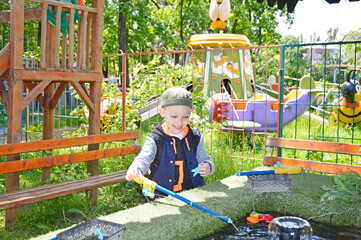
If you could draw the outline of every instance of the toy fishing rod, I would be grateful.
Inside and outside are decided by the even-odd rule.
[[[256,175],[275,174],[298,174],[302,172],[302,167],[300,166],[296,166],[298,167],[275,167],[275,169],[273,170],[254,171],[246,172],[239,172],[234,175],[238,176],[243,176]]]
[[[134,178],[133,177],[134,181],[143,186],[143,193],[145,196],[149,196],[150,198],[154,198],[154,190],[156,189],[164,193],[184,202],[191,206],[195,207],[212,215],[230,224],[231,224],[239,231],[237,227],[233,224],[233,221],[229,218],[225,217],[210,210],[202,206],[195,203],[190,200],[183,197],[163,187],[158,185],[157,183],[144,177],[141,173],[138,177]]]

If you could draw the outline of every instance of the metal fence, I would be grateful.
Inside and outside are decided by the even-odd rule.
[[[242,97],[239,104],[245,103],[259,92],[254,86],[262,83],[266,88],[262,92],[267,93],[269,69],[280,67],[280,46],[257,47],[241,48],[191,49],[172,51],[153,51],[138,53],[130,53],[105,55],[103,62],[107,64],[103,69],[107,69],[108,81],[120,85],[122,90],[127,89],[126,106],[123,110],[125,129],[139,129],[143,141],[146,136],[150,135],[154,127],[162,121],[158,111],[161,94],[171,86],[180,86],[192,91],[194,106],[193,118],[190,125],[202,132],[206,143],[206,148],[216,164],[217,170],[222,177],[244,169],[249,169],[262,164],[265,151],[264,145],[265,137],[270,134],[277,135],[276,130],[269,134],[266,130],[259,131],[257,125],[250,121],[248,126],[238,127],[233,127],[214,121],[210,122],[210,97],[214,94],[221,94],[227,92],[228,96],[232,95]],[[260,102],[248,107],[257,109],[264,102]],[[128,62],[127,75],[124,70],[124,62]],[[220,61],[215,64],[205,59],[215,59]],[[129,81],[122,76],[129,76]],[[252,114],[257,116],[259,110]],[[205,81],[209,84],[204,87]],[[250,62],[256,62],[253,66]]]
[[[282,46],[283,52],[282,61],[284,73],[282,77],[282,86],[286,88],[290,86],[297,86],[301,77],[306,74],[310,75],[316,82],[317,87],[320,91],[317,96],[306,115],[297,119],[289,125],[282,128],[280,137],[289,138],[348,143],[361,144],[360,131],[360,100],[357,93],[357,89],[349,89],[349,96],[355,96],[355,101],[346,101],[345,91],[343,95],[341,90],[342,86],[347,84],[348,78],[359,81],[359,72],[352,70],[360,68],[361,64],[360,59],[361,41],[345,41],[343,42],[311,43],[309,44],[291,44]],[[359,165],[361,162],[359,157],[335,154],[310,153],[306,151],[290,151],[287,153],[290,157],[314,160],[327,161],[336,163],[353,164]]]
[[[193,91],[193,96],[196,102],[192,125],[204,133],[207,147],[218,167],[227,169],[228,173],[261,165],[263,157],[269,151],[264,147],[267,136],[360,144],[360,128],[356,114],[358,102],[347,106],[355,112],[350,124],[344,124],[339,119],[342,95],[340,90],[343,83],[347,82],[348,73],[359,66],[359,41],[347,41],[349,42],[302,44],[237,48],[192,49],[172,51],[151,51],[147,52],[105,55],[105,60],[108,79],[120,85],[124,84],[128,92],[126,99],[128,108],[124,108],[125,124],[132,124],[137,118],[143,138],[151,134],[153,127],[162,120],[157,113],[159,98],[163,91],[171,86],[181,86]],[[211,94],[228,92],[232,99],[222,99],[235,103],[230,107],[232,122],[228,125],[208,121],[211,114],[206,110],[212,109]],[[311,153],[307,151],[285,150],[283,154],[297,158],[360,165],[359,157],[331,154]],[[247,120],[244,112],[238,111],[242,107],[253,107],[251,122],[249,126],[237,127],[238,121]],[[306,102],[297,97],[301,90],[313,90]],[[243,95],[236,91],[238,82],[249,81],[244,86]],[[246,69],[246,57],[247,53],[251,62],[251,72]],[[277,121],[277,129],[271,129],[272,120]],[[263,121],[267,125],[263,128],[255,124]],[[263,101],[258,101],[251,105],[252,100],[258,99],[263,95]],[[127,75],[124,70],[124,62],[128,62]],[[277,114],[272,115],[269,109],[277,110]],[[358,81],[358,72],[352,78]],[[234,72],[238,62],[239,72]],[[238,54],[244,54],[241,62]],[[121,76],[130,76],[128,81]],[[213,62],[207,62],[207,58],[213,59]],[[232,116],[237,110],[238,116]],[[310,82],[302,87],[303,82]]]
[[[268,151],[264,148],[266,136],[278,136],[288,138],[330,141],[361,144],[360,127],[357,123],[359,106],[357,102],[345,105],[340,101],[342,84],[347,81],[349,71],[360,67],[360,41],[347,41],[327,43],[295,44],[239,48],[185,49],[168,51],[161,49],[138,53],[124,53],[105,55],[103,61],[104,74],[102,108],[103,128],[115,127],[118,131],[139,129],[143,138],[151,134],[153,127],[162,120],[158,114],[159,98],[163,91],[171,86],[182,86],[193,92],[195,103],[194,116],[191,123],[204,134],[209,152],[218,164],[217,168],[226,168],[231,173],[240,170],[249,169],[262,164],[263,157]],[[78,114],[83,105],[72,88],[68,87],[62,96],[55,110],[54,130],[56,138],[63,137],[64,133],[82,129],[81,120],[84,115]],[[22,118],[22,141],[32,141],[41,139],[42,110],[36,100],[24,110]],[[24,67],[28,68],[39,67],[36,55],[38,51],[38,30],[36,21],[27,21],[25,29],[31,29],[26,33]],[[284,154],[299,158],[354,164],[360,164],[358,157],[331,155],[294,151],[286,151]],[[318,92],[307,102],[300,102],[292,90],[299,91],[301,79],[305,76],[310,76],[310,91],[312,79]],[[223,113],[214,111],[216,106],[212,99],[214,95],[219,96],[218,102],[228,101],[229,120],[227,124],[213,121],[216,115]],[[0,135],[2,144],[6,144],[7,115],[0,101]],[[0,23],[0,47],[4,47],[9,42],[9,30],[8,23]],[[345,124],[335,119],[340,119],[340,110],[343,106],[352,109],[351,124]],[[292,110],[292,116],[287,119],[287,110]],[[360,75],[356,73],[352,78],[357,81]],[[249,125],[238,126],[244,121]],[[247,115],[246,109],[253,110]],[[307,111],[300,111],[303,106]],[[296,101],[291,104],[290,99]]]

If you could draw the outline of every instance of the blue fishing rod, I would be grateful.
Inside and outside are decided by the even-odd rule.
[[[181,196],[159,185],[155,182],[146,178],[142,175],[137,176],[139,177],[134,178],[133,177],[134,181],[143,186],[143,194],[150,197],[150,198],[154,198],[154,190],[156,189],[179,200],[184,202],[191,206],[193,206],[216,217],[228,223],[229,224],[231,224],[239,231],[237,227],[233,224],[233,221],[229,218],[225,217],[206,208],[193,202],[192,201]]]
[[[161,186],[157,185],[156,185],[155,189],[156,189],[175,198],[184,202],[191,206],[193,206],[214,216],[230,224],[233,224],[233,221],[229,218],[225,217],[206,208],[193,202],[192,201],[181,196]]]

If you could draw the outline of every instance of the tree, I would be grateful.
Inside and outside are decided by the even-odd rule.
[[[234,2],[232,6],[231,16],[228,21],[231,23],[232,29],[231,28],[232,33],[238,33],[246,35],[250,40],[253,43],[260,45],[268,42],[274,39],[280,40],[281,35],[276,32],[276,28],[278,27],[279,23],[277,19],[280,19],[280,17],[285,17],[287,24],[291,25],[293,22],[293,14],[288,13],[286,9],[280,10],[276,7],[269,7],[266,0],[262,3],[260,3],[255,0],[246,0],[242,1],[238,1]]]
[[[305,66],[307,66],[307,63],[303,57],[307,50],[306,48],[298,45],[297,44],[301,42],[303,38],[302,35],[299,38],[289,35],[282,38],[282,43],[289,46],[285,48],[285,76],[296,78],[300,78],[304,75]]]
[[[321,38],[316,32],[313,32],[312,36],[311,34],[310,37],[310,42],[319,42]]]
[[[328,38],[326,39],[329,41],[333,41],[337,40],[337,36],[339,29],[337,28],[332,28],[332,27],[328,29],[327,34]]]
[[[210,29],[210,19],[208,13],[210,0],[197,0],[199,1],[188,0],[105,0],[104,31],[104,53],[113,53],[119,50],[125,52],[128,48],[135,52],[147,51],[152,48],[157,49],[164,47],[170,50],[184,48],[192,35],[211,32],[216,32]],[[272,8],[268,7],[266,2],[261,4],[254,0],[245,0],[243,1],[233,1],[232,6],[231,13],[228,23],[231,27],[226,32],[246,35],[253,44],[263,44],[275,39],[280,40],[281,35],[276,32],[279,16],[285,17],[287,23],[292,24],[293,20],[293,15],[284,10],[279,10],[275,7]]]

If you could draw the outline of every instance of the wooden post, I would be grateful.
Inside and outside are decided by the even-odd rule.
[[[21,126],[22,90],[23,82],[20,80],[15,80],[12,75],[12,78],[9,83],[9,105],[7,115],[8,113],[8,123],[7,144],[15,143],[19,143],[21,140]],[[10,173],[6,175],[6,191],[9,192],[15,191],[19,189],[19,172],[14,173]],[[14,222],[18,217],[18,208],[12,208],[6,210],[6,218],[5,227],[10,229]],[[7,161],[14,161],[20,159],[20,154],[16,154],[7,156]]]
[[[89,68],[90,60],[90,42],[91,36],[90,38],[91,30],[91,18],[88,14],[87,24],[86,37],[86,70],[90,69]]]
[[[47,32],[48,34],[46,38],[46,49],[48,49],[48,51],[46,51],[46,67],[49,68],[54,68],[55,66],[55,62],[54,51],[51,50],[55,48],[55,41],[54,41],[56,33],[56,29],[49,23],[47,23]]]
[[[21,79],[15,79],[14,74],[14,69],[23,69],[23,62],[22,55],[23,57],[24,31],[24,0],[11,0],[10,21],[10,57],[9,68],[10,72],[9,91],[8,119],[8,124],[7,143],[19,143],[21,140],[21,122],[22,100],[22,91],[23,83]],[[6,191],[9,192],[14,191],[19,189],[19,172],[9,174],[6,175]],[[18,208],[6,209],[5,224],[5,228],[11,228],[14,222],[18,217]],[[7,155],[7,161],[12,161],[20,159],[20,154]]]
[[[55,41],[54,48],[54,54],[55,68],[58,69],[60,68],[60,61],[59,57],[60,53],[60,45],[61,27],[61,15],[62,7],[59,5],[57,5],[56,8],[56,21],[55,32],[55,36],[54,43]]]
[[[74,38],[75,34],[74,25],[74,19],[75,9],[73,8],[70,9],[69,22],[69,40],[68,65],[68,69],[73,69],[74,57]]]
[[[54,138],[54,108],[52,108],[52,99],[54,92],[54,84],[56,83],[50,83],[44,90],[44,98],[43,119],[43,140],[49,140]],[[50,178],[51,168],[49,167],[45,167],[47,168],[42,168],[42,182],[44,182]],[[51,153],[46,154],[51,156]]]
[[[94,70],[98,73],[102,73],[102,60],[103,38],[103,31],[104,15],[103,17],[104,9],[104,0],[93,0],[93,7],[98,9],[98,11],[94,18],[93,17],[92,23],[91,54],[91,67],[90,69]]]
[[[82,70],[86,70],[86,58],[87,58],[86,54],[87,52],[85,47],[89,45],[86,43],[87,38],[86,33],[87,35],[87,27],[88,13],[87,11],[83,11],[82,21],[81,24],[81,28],[82,30],[80,34],[81,34],[81,36],[80,47],[79,45],[81,52],[80,50],[81,58],[80,64],[79,66]]]
[[[40,68],[46,68],[46,54],[47,50],[46,45],[47,27],[48,23],[47,22],[47,12],[48,4],[46,3],[42,3],[42,10],[41,29],[41,45],[40,64]]]
[[[67,67],[67,35],[63,34],[62,35],[62,68],[64,71]]]
[[[90,85],[90,97],[94,104],[94,110],[93,112],[90,108],[89,111],[89,127],[88,134],[90,135],[99,134],[100,132],[100,103],[102,82],[98,81],[96,82],[92,82]],[[95,160],[93,161],[88,161],[88,172],[92,175],[98,175],[99,160]],[[97,189],[90,191],[91,197],[93,201],[93,204],[96,204],[97,196]],[[88,151],[94,150],[98,150],[99,148],[99,144],[93,144],[88,146]]]
[[[103,39],[104,5],[104,0],[93,0],[93,7],[98,9],[97,13],[93,19],[92,23],[91,54],[91,69],[96,71],[98,73],[102,73],[102,57]],[[90,97],[94,105],[94,111],[89,110],[89,130],[88,134],[91,135],[96,134],[100,132],[100,105],[101,95],[102,79],[96,80],[98,81],[90,83]],[[88,171],[93,174],[98,174],[98,161],[92,161],[88,163]],[[91,191],[91,196],[94,201],[97,197],[97,190]],[[99,145],[89,145],[88,150],[99,149]]]

